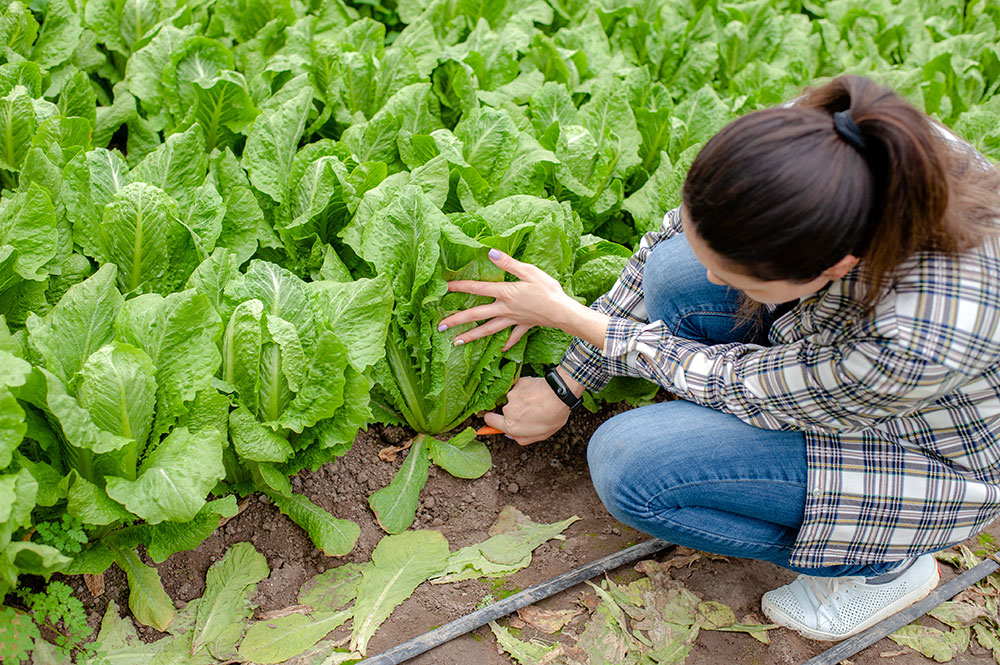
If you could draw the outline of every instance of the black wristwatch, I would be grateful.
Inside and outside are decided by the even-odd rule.
[[[559,398],[571,409],[574,409],[582,403],[582,397],[578,397],[572,392],[558,372],[554,368],[546,373],[545,378],[548,384]]]

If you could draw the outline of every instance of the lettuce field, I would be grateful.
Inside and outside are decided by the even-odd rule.
[[[485,254],[493,246],[542,268],[587,304],[611,287],[638,240],[678,203],[682,178],[701,145],[730,119],[792,98],[807,86],[843,72],[866,74],[893,87],[995,160],[1000,158],[1000,4],[995,0],[196,0],[3,0],[0,33],[0,596],[0,656],[5,662],[225,663],[338,663],[361,659],[373,634],[419,583],[504,576],[529,564],[532,550],[571,526],[569,513],[536,522],[516,511],[478,548],[456,550],[433,528],[412,529],[428,476],[481,479],[493,466],[491,449],[469,428],[476,414],[500,404],[515,380],[556,363],[570,340],[558,331],[536,329],[504,353],[505,334],[456,347],[450,341],[470,325],[437,333],[439,319],[483,299],[445,291],[447,279],[504,279]],[[301,475],[339,464],[368,427],[391,427],[406,439],[347,470],[393,463],[393,478],[370,492],[363,510],[385,534],[367,563],[346,563],[302,591],[313,612],[286,614],[277,629],[250,623],[252,588],[268,575],[263,555],[244,542],[210,568],[203,597],[179,610],[164,589],[157,564],[198,547],[253,497],[262,497],[294,523],[321,558],[351,556],[361,532],[355,506],[322,507],[299,490]],[[108,611],[96,643],[65,580],[86,575],[88,583],[118,568],[129,587],[129,615]],[[656,386],[620,379],[585,403],[592,412],[652,400]],[[498,625],[496,635],[519,663],[543,657]],[[342,625],[351,639],[322,650],[313,645]],[[173,637],[139,639],[131,621]]]

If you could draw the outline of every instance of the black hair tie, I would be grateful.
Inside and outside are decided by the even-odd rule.
[[[866,147],[866,143],[860,129],[847,110],[833,113],[833,122],[836,133],[846,142],[859,152],[864,154]]]

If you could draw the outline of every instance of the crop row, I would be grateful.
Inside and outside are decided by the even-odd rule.
[[[450,341],[466,327],[437,333],[439,319],[483,299],[446,291],[447,279],[504,279],[485,254],[492,246],[539,266],[587,303],[611,287],[635,244],[676,202],[685,171],[702,143],[733,116],[786,100],[817,79],[847,70],[877,76],[994,157],[1000,155],[1000,7],[993,0],[953,1],[714,2],[578,0],[401,0],[394,6],[312,0],[42,0],[8,3],[0,20],[0,462],[0,599],[16,587],[19,574],[99,573],[115,562],[142,585],[156,575],[135,553],[141,544],[154,563],[197,545],[236,507],[235,496],[262,491],[330,556],[351,551],[359,529],[292,491],[289,476],[334,460],[349,449],[359,429],[372,422],[406,424],[419,434],[398,476],[369,500],[382,528],[395,534],[409,527],[431,463],[459,477],[478,477],[491,466],[489,450],[460,426],[472,413],[496,406],[520,373],[557,362],[568,340],[556,331],[535,331],[504,352],[502,335],[456,347]],[[604,391],[604,399],[644,399],[652,388],[623,381]]]

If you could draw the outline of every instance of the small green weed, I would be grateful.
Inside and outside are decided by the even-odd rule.
[[[33,647],[35,639],[41,639],[41,630],[49,630],[55,637],[53,647],[61,658],[70,658],[75,655],[78,662],[100,663],[98,643],[84,643],[94,631],[87,624],[86,613],[81,602],[74,596],[71,588],[62,582],[51,582],[42,592],[32,592],[24,588],[15,593],[27,609],[26,613],[10,607],[0,608],[0,660],[16,664],[26,660]],[[12,633],[5,635],[5,629]]]
[[[988,558],[1000,550],[1000,546],[998,546],[996,538],[990,534],[985,532],[979,534],[978,537],[980,548],[975,551],[976,555],[981,557]]]
[[[64,513],[59,521],[48,521],[39,523],[35,526],[38,543],[55,547],[68,556],[79,554],[82,550],[82,546],[88,542],[88,538],[81,521],[75,517]]]

